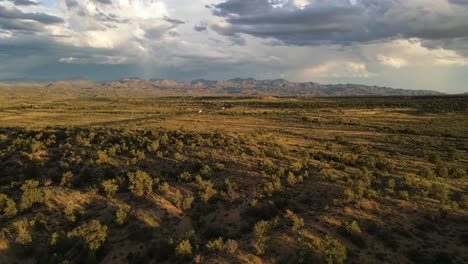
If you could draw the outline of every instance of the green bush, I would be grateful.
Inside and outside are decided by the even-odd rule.
[[[139,170],[138,170],[134,173],[130,172],[127,174],[129,181],[129,190],[135,195],[139,197],[150,194],[152,192],[153,180],[146,172]]]
[[[224,246],[223,238],[221,237],[219,237],[219,238],[211,240],[206,244],[206,246],[209,251],[217,252],[221,252],[223,250]]]
[[[119,188],[119,186],[116,179],[108,179],[110,180],[105,180],[101,182],[101,185],[106,196],[107,197],[109,198],[115,195]]]
[[[0,194],[0,212],[8,217],[14,217],[17,213],[16,203],[12,199],[8,198],[8,196],[4,194]]]
[[[271,226],[269,221],[266,221],[262,220],[258,222],[257,222],[254,227],[253,229],[254,233],[254,244],[253,244],[255,251],[257,255],[263,255],[265,252],[266,246],[265,244],[267,240],[267,233],[269,230]]]
[[[328,235],[327,235],[323,241],[323,245],[325,257],[325,262],[328,264],[343,264],[347,257],[347,254],[346,247],[344,246],[337,240]]]
[[[38,181],[32,180],[28,180],[21,186],[21,190],[23,190],[23,193],[21,197],[20,209],[25,210],[29,208],[36,203],[42,203],[44,200],[44,196],[42,191],[38,189],[39,183]]]
[[[122,204],[118,206],[116,211],[115,214],[115,222],[120,225],[124,224],[130,211],[130,206],[126,204]]]
[[[86,245],[89,250],[94,251],[98,249],[102,246],[105,241],[107,237],[107,226],[101,224],[99,220],[91,220],[91,221],[84,223],[70,232],[66,235],[70,238],[76,237],[85,245]]]
[[[175,255],[185,257],[193,255],[192,254],[192,246],[189,240],[182,240],[177,246],[175,250]]]

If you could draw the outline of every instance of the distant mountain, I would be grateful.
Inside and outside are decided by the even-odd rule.
[[[39,94],[56,94],[72,96],[83,96],[102,97],[125,96],[137,97],[146,96],[181,96],[185,95],[190,96],[414,96],[443,95],[439,92],[426,90],[409,90],[353,84],[341,84],[325,85],[313,82],[291,82],[283,79],[267,80],[256,80],[251,78],[245,79],[237,78],[228,80],[214,81],[201,79],[197,80],[180,82],[163,79],[155,79],[145,80],[134,78],[99,83],[81,80],[57,81],[34,88],[42,93]]]

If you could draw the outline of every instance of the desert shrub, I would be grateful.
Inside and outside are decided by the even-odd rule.
[[[224,242],[222,237],[219,237],[219,238],[208,241],[208,244],[207,242],[206,246],[209,251],[217,252],[221,252],[223,250],[224,246]]]
[[[75,211],[76,211],[74,207],[72,205],[68,204],[66,204],[64,211],[66,217],[68,221],[69,221],[73,223],[75,222],[77,217],[76,216]]]
[[[435,177],[435,175],[434,171],[430,168],[425,166],[421,166],[418,171],[418,174],[423,177],[427,179],[431,179]]]
[[[292,225],[292,228],[291,226],[293,232],[300,232],[300,231],[304,226],[304,219],[298,216],[291,211],[287,209],[286,213],[287,219],[288,217],[291,221]]]
[[[438,200],[443,202],[448,200],[449,191],[446,185],[437,183],[433,183],[431,186],[429,193],[430,196]]]
[[[438,166],[436,169],[437,176],[444,178],[448,177],[449,171],[447,168],[448,167],[442,166]]]
[[[258,222],[257,222],[254,227],[253,229],[254,233],[254,244],[253,244],[255,251],[257,255],[263,255],[265,252],[266,246],[265,244],[267,240],[267,232],[269,231],[270,227],[270,223],[271,222],[262,220]]]
[[[401,191],[398,191],[398,196],[402,199],[408,201],[410,198],[408,191],[403,190],[399,190]]]
[[[129,205],[125,204],[122,204],[118,206],[116,211],[115,214],[115,222],[120,225],[124,224],[126,220],[131,208]]]
[[[16,203],[12,199],[8,198],[8,196],[4,194],[0,194],[0,212],[8,217],[14,217],[17,213]]]
[[[200,171],[200,174],[203,176],[211,176],[212,171],[211,167],[207,165],[203,165]]]
[[[435,153],[431,154],[429,157],[429,161],[432,163],[436,164],[441,162],[441,158],[439,154]]]
[[[217,190],[215,188],[214,190],[213,184],[211,181],[202,179],[201,176],[196,176],[197,190],[198,188],[199,192],[200,198],[202,202],[208,202],[211,198],[217,194]]]
[[[356,221],[348,221],[343,223],[343,227],[346,232],[352,234],[358,234],[362,232],[359,226]]]
[[[129,172],[127,175],[129,179],[129,188],[133,194],[139,197],[146,195],[152,192],[153,180],[146,172],[139,170],[138,169],[135,173]]]
[[[179,175],[178,177],[180,181],[182,181],[189,182],[192,178],[192,174],[191,176],[190,172],[184,172],[180,174]]]
[[[178,256],[184,257],[193,255],[192,254],[192,246],[189,240],[183,240],[176,246],[175,253]]]
[[[466,176],[466,171],[461,168],[457,167],[456,168],[452,168],[450,172],[451,177],[454,178],[465,178]]]
[[[231,201],[232,201],[238,198],[238,196],[239,196],[237,192],[238,186],[235,182],[233,182],[228,178],[225,179],[226,189],[225,198]]]
[[[86,245],[89,250],[94,251],[98,249],[102,246],[105,241],[107,237],[107,226],[101,224],[99,220],[90,220],[92,221],[86,222],[74,229],[66,235],[70,238],[74,238],[75,237],[79,239],[84,245]]]
[[[14,222],[12,225],[16,230],[16,235],[15,242],[21,245],[25,245],[30,243],[32,242],[32,238],[30,233],[29,230],[29,225],[27,221],[23,219],[24,220],[19,220]]]
[[[339,264],[344,263],[347,257],[346,247],[344,246],[337,240],[328,235],[327,235],[323,241],[323,245],[325,257],[325,262],[328,264]]]
[[[116,179],[108,179],[110,180],[105,180],[101,182],[101,186],[106,196],[109,198],[115,195],[119,188],[119,186]]]
[[[60,184],[60,186],[70,188],[72,184],[73,176],[72,172],[65,172],[67,173],[63,173],[62,176]]]
[[[38,181],[32,180],[28,180],[21,186],[21,190],[23,190],[23,193],[21,197],[20,209],[25,210],[31,207],[33,204],[38,203],[42,203],[44,199],[42,191],[38,189],[39,183]]]
[[[291,172],[289,172],[287,176],[287,181],[290,186],[294,186],[297,182],[295,175]]]
[[[178,190],[176,190],[174,200],[176,206],[180,209],[185,210],[190,209],[192,204],[194,200],[194,197],[190,194],[185,195],[185,196]]]
[[[224,247],[225,251],[231,254],[235,254],[238,249],[238,244],[235,240],[229,239],[228,239],[225,244]]]
[[[281,180],[279,176],[272,176],[270,181],[265,183],[263,187],[263,191],[264,191],[266,196],[269,197],[271,197],[274,193],[282,191],[283,188],[282,187]]]

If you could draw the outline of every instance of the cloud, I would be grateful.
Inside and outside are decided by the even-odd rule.
[[[198,32],[202,32],[207,30],[207,26],[205,25],[196,25],[195,27],[194,25],[194,30]]]
[[[57,24],[62,23],[65,21],[61,18],[56,16],[49,15],[44,13],[25,13],[18,9],[14,7],[10,8],[0,6],[0,18],[2,19],[28,21],[32,21],[47,25],[50,24]]]
[[[258,0],[251,1],[239,0],[227,0],[211,7],[212,13],[224,20],[212,26],[220,35],[231,36],[242,33],[265,39],[276,39],[287,45],[311,46],[335,44],[340,45],[348,45],[378,41],[390,41],[396,39],[402,39],[417,38],[429,41],[434,41],[468,37],[468,18],[466,9],[458,8],[447,1],[420,0],[416,1],[384,0],[362,0],[351,2],[347,0],[339,0],[321,1],[317,0],[301,1],[280,1]],[[467,2],[460,0],[450,0],[458,4]]]
[[[345,61],[329,61],[319,65],[304,69],[301,74],[305,77],[306,76],[309,78],[351,78],[367,78],[372,75],[367,69],[365,64],[359,62]]]
[[[39,5],[37,4],[39,3],[28,0],[11,0],[9,1],[14,3],[14,5],[19,6],[32,6]]]

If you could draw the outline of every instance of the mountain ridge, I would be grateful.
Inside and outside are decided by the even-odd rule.
[[[413,90],[397,89],[388,87],[372,86],[356,84],[321,84],[314,82],[292,82],[284,79],[264,80],[258,80],[251,78],[237,78],[226,80],[212,80],[198,79],[190,81],[176,81],[168,79],[149,79],[127,78],[123,79],[103,82],[95,82],[84,80],[62,80],[48,83],[35,88],[47,93],[53,93],[73,95],[98,97],[105,96],[132,96],[136,97],[141,96],[198,96],[315,96],[319,97],[350,96],[417,96],[444,95],[444,93],[428,90]]]

